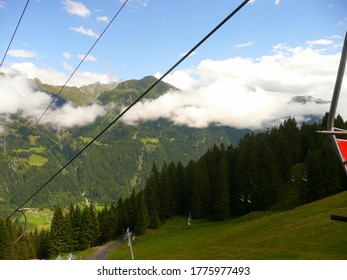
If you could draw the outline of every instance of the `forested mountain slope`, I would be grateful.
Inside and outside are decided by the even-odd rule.
[[[84,199],[82,195],[95,202],[104,203],[116,202],[121,196],[125,197],[129,196],[132,190],[142,188],[154,162],[159,168],[164,162],[179,161],[185,163],[200,156],[215,144],[237,144],[239,140],[248,130],[240,130],[227,127],[212,127],[205,129],[190,128],[182,126],[177,126],[165,120],[146,122],[131,126],[120,121],[112,127],[65,170],[53,180],[26,205],[52,208],[56,205],[67,205]],[[53,128],[47,125],[39,125],[31,132],[32,123],[18,115],[13,115],[9,118],[3,118],[2,123],[3,128],[0,132],[0,163],[2,172],[0,172],[0,215],[3,216],[20,204],[32,194],[92,139],[118,114],[122,107],[128,105],[155,81],[155,77],[146,77],[141,80],[124,81],[114,88],[103,88],[99,84],[99,92],[93,94],[87,93],[87,97],[82,100],[85,89],[71,88],[67,87],[58,98],[54,106],[58,107],[68,102],[72,102],[76,105],[84,104],[94,98],[105,105],[110,104],[105,116],[99,118],[90,125],[68,129]],[[160,83],[146,98],[153,98],[173,88],[170,84]],[[58,88],[40,83],[36,81],[38,88],[53,95],[57,93]]]

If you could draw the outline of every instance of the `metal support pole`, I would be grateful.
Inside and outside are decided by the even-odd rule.
[[[345,37],[345,38],[340,60],[337,76],[334,89],[333,96],[330,109],[330,112],[328,116],[327,130],[329,131],[333,131],[334,129],[334,121],[336,113],[337,106],[340,94],[343,78],[346,64],[347,56],[347,31]]]
[[[20,211],[24,217],[25,220],[23,232],[13,243],[11,249],[11,260],[12,258],[14,245],[26,234],[26,232],[27,218],[25,214],[25,211],[29,209],[27,208],[21,208],[17,210]]]
[[[345,70],[347,58],[347,32],[346,32],[342,51],[336,80],[331,104],[327,122],[327,131],[318,131],[316,132],[328,135],[330,139],[346,174],[347,176],[347,166],[346,155],[343,155],[338,142],[337,135],[347,135],[347,130],[339,128],[335,128],[334,125],[335,118],[341,89]],[[338,221],[347,222],[347,217],[335,215],[331,215],[331,219]]]
[[[126,234],[127,234],[128,244],[128,245],[130,249],[130,255],[132,260],[134,260],[134,257],[132,248],[131,237],[131,233],[128,227]]]

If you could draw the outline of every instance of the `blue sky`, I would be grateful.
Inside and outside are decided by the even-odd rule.
[[[91,54],[91,61],[87,61],[81,66],[81,71],[112,75],[116,78],[126,79],[139,78],[159,72],[163,72],[177,60],[180,54],[186,52],[242,1],[235,0],[188,0],[130,0],[110,28],[101,39]],[[245,7],[183,64],[181,68],[195,66],[203,59],[225,59],[237,56],[256,58],[263,55],[271,54],[273,46],[284,43],[294,46],[303,45],[308,41],[327,39],[334,35],[344,36],[347,25],[347,3],[343,0],[310,0],[290,1],[258,0]],[[19,63],[30,62],[41,68],[49,68],[68,73],[79,63],[81,54],[85,54],[122,4],[119,0],[85,1],[31,0],[11,47],[11,51],[6,60],[7,66],[15,62]],[[0,18],[2,29],[2,35],[0,39],[1,55],[3,55],[26,1],[1,1]],[[26,51],[31,57],[18,57],[14,50]],[[64,52],[68,57],[63,57]]]
[[[205,96],[204,101],[211,96],[206,92],[210,87],[225,94],[233,88],[239,92],[246,92],[239,98],[249,105],[249,114],[259,114],[259,121],[244,124],[256,128],[273,119],[281,119],[292,114],[304,115],[302,111],[309,113],[324,113],[328,107],[312,106],[303,110],[294,106],[284,114],[282,108],[296,95],[306,95],[329,100],[335,78],[344,35],[347,29],[347,1],[340,0],[252,0],[236,15],[172,73],[166,80],[186,92],[186,96]],[[148,75],[161,75],[243,1],[237,0],[129,0],[124,9],[106,32],[68,85],[78,86],[99,81],[103,83],[131,79],[139,79]],[[121,0],[76,1],[68,0],[31,0],[13,42],[1,71],[17,71],[29,78],[39,77],[45,83],[62,85],[95,41],[122,4]],[[213,123],[239,126],[240,121],[250,116],[242,112],[235,117],[240,120],[237,124],[214,116],[221,108],[222,104],[216,104],[215,112],[211,112],[204,104],[188,103],[175,95],[177,108],[168,108],[165,112],[174,123],[202,127]],[[8,1],[2,0],[0,4],[0,23],[2,27],[2,35],[0,39],[0,54],[3,55],[27,0]],[[144,117],[134,114],[128,116],[130,124],[139,121]],[[179,114],[184,108],[188,108],[187,119],[177,119]],[[143,111],[158,105],[142,103]],[[246,96],[251,91],[261,100],[254,102],[252,96]],[[264,109],[258,112],[256,106],[264,103]],[[232,99],[229,93],[230,102],[236,105],[236,96]],[[320,75],[322,70],[326,71],[323,81]],[[159,118],[148,114],[147,119]],[[172,104],[171,96],[166,95]],[[189,123],[190,118],[197,120]],[[240,105],[235,106],[235,112]]]

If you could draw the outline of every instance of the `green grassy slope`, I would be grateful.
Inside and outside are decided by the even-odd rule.
[[[242,217],[219,223],[194,219],[190,227],[186,224],[186,219],[181,218],[168,221],[160,230],[150,231],[144,236],[137,237],[133,243],[135,259],[253,259],[257,260],[264,259],[347,259],[347,223],[330,220],[330,214],[347,215],[347,191],[334,196],[283,212],[264,212],[252,213]],[[111,253],[110,259],[129,259],[129,249],[124,241],[123,245]]]
[[[275,211],[281,211],[290,210],[300,205],[304,204],[303,192],[304,193],[302,185],[302,178],[305,172],[305,167],[303,163],[300,163],[293,166],[292,171],[292,175],[293,181],[292,179],[282,184],[282,186],[278,189],[276,201],[274,205],[270,208]]]
[[[27,219],[26,231],[28,232],[32,232],[37,228],[39,232],[42,229],[49,229],[50,227],[52,212],[50,209],[46,208],[45,209],[31,208],[25,212]],[[16,213],[17,217],[15,221],[16,225],[19,226],[24,227],[25,223],[25,222],[24,218],[22,214]]]

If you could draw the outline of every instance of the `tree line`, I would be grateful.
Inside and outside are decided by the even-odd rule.
[[[10,220],[4,221],[0,218],[0,236],[2,237],[0,241],[0,259],[47,259],[57,257],[60,253],[69,252],[82,251],[99,244],[99,240],[100,232],[98,220],[98,215],[93,204],[83,207],[71,205],[68,209],[63,209],[60,205],[55,208],[51,223],[50,230],[44,229],[38,232],[37,228],[32,232],[26,232],[16,243],[16,241],[23,233],[23,226],[18,227]]]
[[[82,207],[72,205],[65,211],[59,206],[55,209],[50,230],[35,231],[26,236],[21,242],[21,253],[17,246],[9,251],[10,245],[21,232],[21,228],[16,228],[10,220],[0,225],[0,236],[5,236],[0,241],[0,259],[7,259],[12,253],[12,258],[51,258],[63,252],[79,251],[118,238],[128,228],[137,235],[144,234],[147,229],[157,229],[168,219],[178,216],[197,218],[208,218],[218,221],[246,214],[252,211],[262,211],[270,209],[278,201],[281,188],[293,178],[293,166],[301,164],[304,171],[303,177],[300,181],[300,202],[307,203],[346,190],[346,177],[327,136],[316,135],[314,131],[323,130],[326,126],[327,116],[326,114],[321,123],[303,124],[299,127],[295,119],[289,118],[277,127],[270,128],[258,133],[250,133],[244,136],[237,146],[215,145],[197,160],[191,160],[184,166],[180,161],[165,163],[160,170],[154,163],[144,188],[138,191],[133,190],[130,197],[124,199],[120,198],[116,204],[105,205],[101,211],[96,211],[93,205]],[[337,127],[347,128],[346,124],[339,115],[335,122]]]

